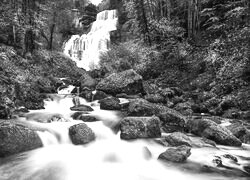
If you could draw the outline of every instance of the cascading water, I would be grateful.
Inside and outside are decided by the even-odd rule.
[[[45,110],[40,110],[32,111],[26,115],[25,121],[35,126],[38,126],[48,130],[47,132],[40,132],[39,134],[45,147],[39,149],[15,155],[1,163],[0,160],[0,180],[83,180],[97,180],[101,179],[108,180],[164,180],[168,179],[185,180],[233,180],[237,179],[242,180],[247,180],[247,177],[234,176],[225,174],[221,174],[204,170],[204,167],[213,167],[212,159],[216,156],[227,153],[232,154],[238,158],[238,162],[233,165],[230,161],[228,166],[237,168],[242,171],[242,164],[249,164],[250,147],[246,145],[240,148],[221,146],[214,147],[210,146],[199,148],[192,148],[191,154],[186,163],[182,164],[170,163],[162,163],[157,160],[158,155],[167,149],[163,146],[150,139],[139,139],[132,141],[125,141],[120,139],[119,132],[116,134],[109,128],[118,123],[122,117],[117,111],[111,111],[101,110],[97,101],[93,102],[87,102],[80,97],[80,103],[91,106],[94,110],[88,114],[96,117],[101,121],[85,123],[95,132],[96,140],[86,145],[78,146],[72,144],[68,135],[69,127],[82,122],[74,120],[69,116],[73,113],[70,109],[73,105],[73,99],[74,95],[65,95],[64,92],[68,90],[63,90],[57,95],[50,95],[49,99],[45,101]],[[55,115],[64,118],[66,122],[59,122],[45,123],[48,118]],[[199,137],[189,136],[194,141]]]
[[[83,68],[87,70],[98,67],[100,55],[108,50],[110,46],[110,33],[111,31],[115,31],[117,28],[117,23],[118,19],[116,10],[106,10],[97,14],[96,20],[92,25],[90,32],[88,34],[84,34],[80,36],[78,35],[74,35],[65,43],[64,48],[64,53],[72,58],[77,64],[77,66]]]

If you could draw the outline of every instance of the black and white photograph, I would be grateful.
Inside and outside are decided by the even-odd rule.
[[[250,0],[0,0],[0,180],[250,180]]]

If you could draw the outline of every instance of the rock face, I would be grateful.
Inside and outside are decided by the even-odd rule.
[[[142,76],[141,76],[134,71],[135,70],[130,69],[119,73],[114,73],[109,76],[105,78],[100,82],[98,84],[96,89],[104,92],[108,94],[116,95],[117,94],[121,93],[125,93],[129,95],[143,92],[142,80]]]
[[[219,144],[233,146],[241,146],[241,141],[232,134],[228,129],[223,127],[208,119],[192,119],[187,122],[187,127],[188,131],[196,135],[205,137],[209,139],[214,141]]]
[[[152,117],[127,117],[122,120],[121,123],[120,127],[121,133],[120,135],[121,139],[127,139],[146,138],[154,138],[159,137],[161,136],[160,125],[160,121],[158,117],[154,116]]]
[[[70,110],[75,111],[93,111],[93,110],[90,106],[84,105],[77,105],[79,106],[74,106],[70,108]]]
[[[166,151],[159,155],[158,159],[166,161],[176,162],[180,163],[186,161],[186,160],[191,154],[191,148],[187,146],[183,145],[181,146],[179,146],[175,148],[170,148],[166,150]]]
[[[100,105],[100,109],[109,110],[119,110],[121,109],[120,100],[118,98],[112,97],[108,97],[99,101]]]
[[[168,109],[168,111],[161,113],[157,116],[160,118],[162,125],[163,130],[168,133],[172,132],[179,131],[183,132],[185,127],[185,125],[187,121],[186,117],[181,114],[178,112],[172,109]]]
[[[42,142],[37,133],[33,130],[29,129],[29,128],[22,125],[12,123],[11,121],[4,121],[0,122],[0,157],[4,157],[12,155],[18,153],[38,148],[43,146]]]
[[[192,147],[191,146],[192,143],[190,138],[186,135],[180,132],[175,132],[165,137],[165,140],[169,145],[174,146],[179,146],[184,145]]]
[[[93,131],[84,123],[82,123],[74,125],[69,128],[69,135],[71,139],[73,144],[77,145],[84,144],[88,143],[94,140],[95,139],[95,135]]]

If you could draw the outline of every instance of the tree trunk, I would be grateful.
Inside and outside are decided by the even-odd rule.
[[[49,48],[49,50],[52,50],[53,48],[53,38],[55,27],[55,23],[51,26],[50,35]]]

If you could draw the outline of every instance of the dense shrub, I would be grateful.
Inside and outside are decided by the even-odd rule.
[[[156,78],[171,68],[180,71],[185,71],[189,68],[185,67],[188,65],[185,62],[186,53],[184,52],[185,47],[184,43],[169,44],[164,50],[160,50],[155,46],[149,47],[144,45],[139,42],[133,41],[127,41],[129,42],[121,43],[118,45],[113,45],[110,50],[106,53],[102,54],[100,62],[101,71],[102,69],[106,73],[110,73],[123,71],[131,68],[135,70],[142,75],[144,79]]]

